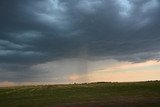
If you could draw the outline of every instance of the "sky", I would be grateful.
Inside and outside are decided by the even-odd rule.
[[[105,81],[116,81],[120,82],[137,81],[160,80],[160,23],[160,0],[1,0],[0,3],[0,86],[9,85],[38,84],[75,83]]]

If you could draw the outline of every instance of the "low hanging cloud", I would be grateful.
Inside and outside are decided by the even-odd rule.
[[[115,59],[120,61],[141,62],[149,60],[159,60],[160,42],[159,43],[160,25],[159,15],[160,9],[160,2],[157,0],[88,0],[34,0],[30,1],[26,0],[14,0],[10,1],[6,0],[1,0],[0,7],[0,12],[1,16],[0,21],[0,61],[1,65],[0,68],[4,70],[0,71],[2,73],[7,70],[7,71],[16,73],[17,72],[24,71],[29,74],[36,71],[30,69],[35,65],[68,58],[77,58],[89,60],[97,60],[102,58],[111,59]]]

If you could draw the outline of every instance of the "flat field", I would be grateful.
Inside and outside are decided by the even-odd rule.
[[[103,82],[99,83],[79,84],[57,85],[49,85],[29,86],[21,86],[0,88],[0,107],[160,107],[160,82],[156,81],[152,82],[141,82],[115,83]]]

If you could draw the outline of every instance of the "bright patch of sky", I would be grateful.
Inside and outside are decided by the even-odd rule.
[[[68,21],[66,21],[67,16],[65,12],[67,11],[67,8],[66,8],[64,3],[60,3],[59,0],[50,0],[46,1],[43,1],[38,3],[35,7],[37,9],[35,9],[36,11],[34,12],[38,19],[43,22],[46,23],[51,26],[56,26],[62,29],[65,29],[68,24]]]
[[[101,6],[99,5],[103,2],[95,0],[94,0],[83,0],[79,1],[79,3],[77,5],[78,8],[82,11],[88,13],[88,14],[93,13],[96,11],[96,7]]]
[[[142,12],[147,12],[154,9],[158,7],[159,3],[158,4],[158,0],[150,0],[150,1],[144,4],[142,8]]]
[[[123,17],[128,17],[129,16],[132,9],[132,6],[130,2],[128,1],[130,0],[117,0],[118,4],[119,2],[120,8],[119,14]]]
[[[80,83],[84,82],[103,81],[122,81],[120,82],[127,81],[143,81],[153,79],[153,80],[160,79],[160,71],[159,73],[160,67],[160,62],[155,61],[153,60],[145,62],[139,63],[133,63],[129,62],[112,60],[113,59],[107,60],[91,61],[87,61],[86,65],[87,67],[86,71],[81,72],[79,68],[80,67],[79,63],[80,63],[78,59],[64,59],[66,60],[61,60],[37,65],[32,67],[32,69],[37,70],[41,72],[38,78],[43,78],[45,73],[46,81],[48,77],[48,81],[61,82],[63,81],[65,84],[65,82],[72,83],[76,82]],[[57,74],[56,71],[62,72]],[[131,77],[132,75],[132,79]]]

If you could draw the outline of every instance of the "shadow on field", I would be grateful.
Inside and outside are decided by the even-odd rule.
[[[66,104],[68,103],[59,105],[55,106],[57,107],[160,107],[160,99],[156,98],[158,99],[152,99],[148,100],[138,99],[138,100],[131,98],[128,98],[124,99],[119,99],[115,100],[117,99],[110,101],[94,101],[86,102],[74,103]]]

